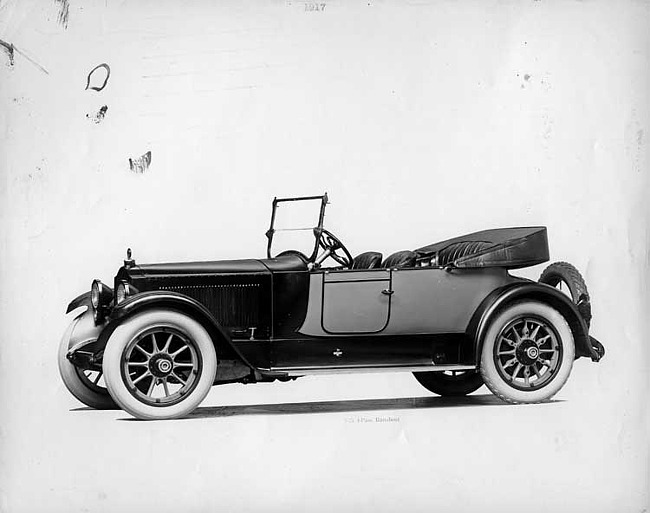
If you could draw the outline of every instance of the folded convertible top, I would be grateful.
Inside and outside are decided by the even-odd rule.
[[[419,260],[425,260],[430,258],[433,265],[450,266],[461,268],[504,267],[510,269],[532,266],[549,260],[549,252],[546,227],[527,227],[494,229],[481,231],[429,245],[415,250]]]

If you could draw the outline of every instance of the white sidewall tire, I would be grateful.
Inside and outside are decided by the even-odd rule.
[[[509,306],[494,319],[485,336],[481,356],[481,373],[486,386],[497,396],[503,400],[512,403],[536,403],[548,400],[556,394],[565,384],[570,374],[575,356],[575,345],[572,332],[565,318],[556,310],[547,304],[536,301],[521,301]],[[562,357],[554,378],[540,389],[527,391],[516,389],[503,379],[496,367],[493,354],[498,335],[509,322],[517,317],[528,314],[544,318],[555,330],[562,345]]]
[[[136,315],[116,328],[108,340],[103,358],[104,378],[111,396],[120,407],[135,417],[144,420],[154,420],[178,418],[188,415],[198,406],[211,389],[216,375],[217,361],[215,349],[210,335],[197,321],[181,313],[170,310],[150,310]],[[141,402],[130,392],[123,380],[121,369],[123,353],[131,341],[143,331],[158,324],[170,325],[182,332],[194,342],[202,360],[201,374],[194,388],[179,402],[166,406],[154,406]]]
[[[84,404],[95,409],[117,409],[119,408],[107,391],[104,393],[100,393],[90,388],[83,380],[79,374],[77,369],[66,357],[67,353],[70,348],[69,337],[64,336],[59,346],[58,357],[58,366],[60,375],[64,384],[70,393],[77,399]],[[66,334],[70,332],[79,320],[74,319]]]

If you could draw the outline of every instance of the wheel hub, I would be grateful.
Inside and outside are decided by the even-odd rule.
[[[169,376],[172,372],[174,367],[172,359],[166,354],[155,354],[149,361],[149,369],[151,373],[155,376],[159,378],[163,378]]]
[[[527,366],[531,365],[536,362],[540,354],[539,349],[536,343],[531,340],[526,340],[525,338],[517,348],[516,355],[518,362],[523,365]]]

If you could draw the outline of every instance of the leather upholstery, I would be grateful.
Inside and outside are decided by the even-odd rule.
[[[361,254],[354,258],[352,269],[369,269],[380,268],[381,266],[383,255],[378,252],[369,251]]]
[[[416,254],[412,251],[408,250],[404,250],[392,254],[383,262],[382,267],[387,268],[393,268],[414,267],[416,262]]]
[[[452,263],[458,259],[469,255],[477,253],[494,245],[490,243],[482,241],[468,241],[466,242],[458,242],[451,244],[438,252],[438,264],[444,266]]]

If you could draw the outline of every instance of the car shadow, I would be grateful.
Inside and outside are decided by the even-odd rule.
[[[261,415],[299,415],[321,413],[354,413],[419,409],[456,408],[495,406],[507,407],[511,405],[490,394],[461,397],[424,397],[381,399],[351,400],[310,402],[269,404],[204,407],[200,407],[182,420],[229,417],[234,416]]]
[[[355,413],[373,411],[417,409],[445,407],[480,406],[494,406],[507,404],[492,395],[455,398],[445,397],[426,397],[383,399],[352,400],[288,403],[227,406],[217,407],[199,407],[185,419],[238,416],[245,415],[286,415],[324,413]]]
[[[179,420],[185,420],[239,416],[262,415],[299,415],[321,413],[357,413],[374,411],[451,408],[486,407],[507,407],[512,405],[503,401],[491,394],[483,394],[460,397],[423,397],[329,401],[261,404],[249,405],[217,406],[210,406],[198,407],[195,411]],[[89,411],[95,411],[88,407],[80,407],[69,410],[74,412]],[[129,417],[118,419],[125,421],[138,421],[138,419]],[[555,399],[542,404],[560,403],[564,401]]]

